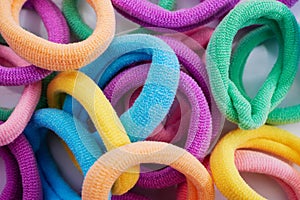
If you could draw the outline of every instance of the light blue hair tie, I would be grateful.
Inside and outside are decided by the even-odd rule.
[[[150,68],[142,91],[131,108],[121,115],[120,119],[128,134],[132,142],[143,140],[148,137],[164,118],[167,114],[174,100],[178,86],[180,67],[177,57],[173,50],[164,42],[160,39],[150,35],[135,34],[116,37],[104,54],[91,63],[80,70],[86,74],[98,83],[101,89],[105,87],[111,79],[128,66],[134,63],[148,61],[152,60]],[[82,110],[77,102],[68,96],[65,101],[64,110],[79,117],[80,120],[86,120],[88,116],[80,111]]]
[[[61,110],[48,108],[39,110],[35,113],[25,131],[26,136],[31,144],[36,155],[41,177],[45,199],[82,199],[66,182],[61,175],[55,162],[50,152],[46,142],[46,137],[49,129],[59,136],[69,147],[77,161],[84,175],[86,175],[88,170],[100,156],[102,153],[94,139],[90,136],[91,134],[74,118],[68,113]]]

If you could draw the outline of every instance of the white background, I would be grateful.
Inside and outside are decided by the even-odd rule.
[[[248,60],[243,78],[246,89],[249,94],[253,96],[256,92],[275,62],[277,55],[277,44],[273,42],[269,42],[256,48],[251,54]],[[257,191],[268,199],[279,200],[287,199],[279,186],[271,179],[265,176],[261,175],[246,173],[242,173],[243,176],[250,185]],[[59,163],[64,175],[71,185],[79,191],[82,181],[82,177],[71,164],[61,146],[53,139],[51,144],[54,150],[54,155],[58,157]],[[32,32],[45,38],[47,37],[45,29],[38,16],[33,12],[24,10],[21,14],[20,19],[22,25]],[[1,96],[0,101],[0,106],[10,108],[17,104],[20,97],[23,87],[6,87],[0,86],[0,92]],[[294,84],[286,99],[281,106],[294,105],[300,103],[300,73],[298,73]],[[84,19],[91,27],[95,27],[95,13],[85,1],[80,0],[79,3],[81,13]],[[121,34],[131,29],[138,27],[137,25],[116,14],[117,18],[117,34]],[[300,136],[300,123],[287,125],[281,127],[299,136]],[[178,8],[195,6],[199,1],[195,0],[185,1],[182,0],[177,2]],[[0,158],[0,191],[5,183],[5,175],[3,162]],[[300,21],[300,3],[298,3],[292,9],[298,21]],[[216,199],[220,200],[225,199],[216,189]],[[162,199],[162,193],[156,192],[153,199]],[[234,126],[226,124],[224,132],[233,128]],[[55,3],[60,6],[62,1],[59,0],[54,0]]]

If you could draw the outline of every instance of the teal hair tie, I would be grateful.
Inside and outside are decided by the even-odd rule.
[[[242,80],[242,76],[244,69],[245,64],[249,55],[254,48],[260,44],[265,41],[273,38],[276,36],[278,40],[279,44],[279,48],[280,52],[283,52],[284,42],[283,44],[282,36],[280,30],[274,30],[275,26],[271,29],[267,27],[263,27],[255,30],[251,32],[244,37],[242,39],[238,44],[234,52],[233,53],[230,70],[230,79],[234,82],[241,92],[244,97],[250,101],[251,99],[246,92]],[[282,108],[276,108],[268,115],[267,123],[279,125],[284,124],[299,122],[300,120],[300,104],[298,105]],[[283,57],[279,56],[277,60],[275,65],[283,63]],[[279,72],[274,70],[270,73],[277,73]]]
[[[238,124],[241,129],[254,129],[263,125],[267,120],[269,113],[277,107],[285,97],[292,84],[296,74],[299,55],[299,30],[297,22],[294,16],[288,8],[283,4],[276,1],[268,0],[254,0],[240,4],[226,16],[216,29],[210,40],[207,50],[207,68],[214,97],[217,104],[222,113],[226,116],[227,119]],[[280,44],[283,44],[279,52],[279,59],[282,62],[276,62],[271,72],[264,83],[260,88],[256,96],[252,99],[247,98],[241,87],[237,86],[234,81],[230,79],[229,73],[232,63],[231,59],[232,43],[236,34],[240,29],[251,25],[264,25],[271,28],[275,32]]]

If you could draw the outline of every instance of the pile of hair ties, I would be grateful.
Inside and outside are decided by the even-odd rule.
[[[277,126],[300,122],[300,104],[287,107],[281,107],[296,78],[300,55],[300,30],[296,18],[290,9],[298,0],[201,0],[196,6],[188,8],[178,8],[176,0],[159,0],[157,5],[149,0],[88,0],[87,2],[95,12],[96,23],[93,29],[85,23],[81,15],[78,0],[0,0],[0,87],[25,86],[20,99],[14,108],[0,108],[0,157],[3,162],[1,182],[3,186],[0,190],[0,200],[38,200],[43,199],[80,200],[148,200],[152,199],[205,200],[215,199],[216,187],[226,199],[239,200],[267,199],[252,188],[239,173],[248,172],[271,176],[290,200],[300,200],[300,172],[294,165],[300,165],[300,137]],[[272,41],[278,45],[278,57],[254,98],[245,88],[243,78],[248,58],[257,46]],[[23,8],[37,12],[47,32],[47,39],[37,36],[20,26],[20,13]],[[123,16],[142,27],[116,36],[116,18],[114,9]],[[76,188],[63,169],[71,166],[82,177],[81,188]],[[239,127],[230,130],[224,129],[225,118]],[[63,162],[57,158],[60,153],[65,155]],[[167,192],[168,196],[152,197]]]

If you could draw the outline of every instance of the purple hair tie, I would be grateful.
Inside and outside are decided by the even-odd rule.
[[[223,16],[233,8],[240,0],[207,0],[203,1],[196,6],[189,8],[182,9],[175,11],[169,11],[147,0],[112,0],[112,2],[117,11],[127,18],[141,25],[148,27],[158,27],[171,29],[176,30],[188,30],[207,23]],[[295,4],[298,0],[280,0],[285,4],[290,7]]]
[[[30,8],[34,8],[38,14],[41,18],[46,28],[48,35],[48,39],[53,42],[60,43],[68,43],[70,38],[69,29],[66,21],[58,7],[50,0],[30,0],[26,3],[26,7]],[[8,68],[4,66],[0,66],[0,85],[5,86],[12,86],[27,85],[38,81],[44,78],[49,75],[51,71],[39,68],[34,65],[30,65],[26,66],[20,66],[12,68]]]
[[[191,105],[192,112],[189,126],[189,130],[186,143],[184,148],[200,160],[204,159],[211,142],[211,116],[207,101],[201,89],[193,79],[185,73],[181,71],[180,75],[179,88],[179,92],[185,95]],[[109,100],[111,100],[113,106],[122,97],[125,92],[142,85],[147,76],[149,65],[141,65],[136,67],[130,68],[121,73],[114,78],[105,89],[104,92]],[[144,188],[165,188],[185,181],[185,176],[170,167],[168,167],[161,170],[145,173],[141,173],[140,178],[137,185]]]
[[[22,134],[11,143],[6,146],[0,147],[1,157],[5,160],[7,179],[7,183],[0,197],[1,200],[14,199],[32,200],[33,199],[43,199],[42,188],[37,165],[32,148],[23,134]]]

